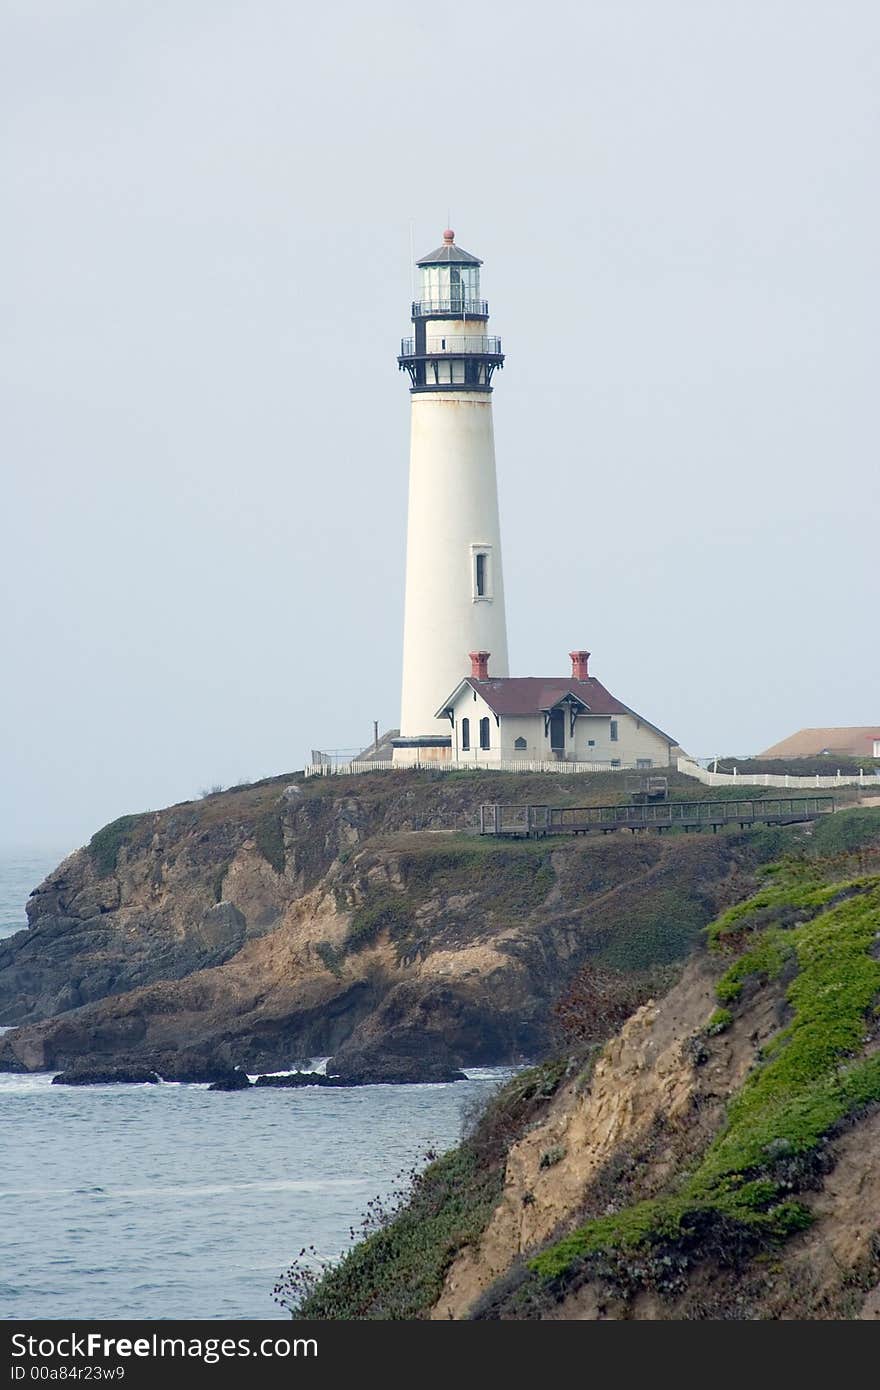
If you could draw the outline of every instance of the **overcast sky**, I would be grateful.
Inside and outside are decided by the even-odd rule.
[[[409,324],[411,223],[417,256],[436,246],[449,213],[459,244],[484,259],[483,288],[508,357],[494,399],[512,674],[566,674],[571,646],[591,648],[593,670],[611,690],[698,755],[757,751],[802,726],[879,722],[877,428],[880,6],[868,0],[580,0],[576,3],[298,3],[276,0],[0,0],[2,152],[0,419],[2,431],[1,844],[78,844],[110,818],[197,795],[204,787],[301,768],[310,748],[361,745],[398,719],[410,396],[394,358]]]

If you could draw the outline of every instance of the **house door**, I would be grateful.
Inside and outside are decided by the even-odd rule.
[[[554,709],[550,715],[550,743],[551,751],[565,752],[565,712],[560,709]]]

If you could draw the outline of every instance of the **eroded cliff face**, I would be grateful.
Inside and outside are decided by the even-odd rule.
[[[51,874],[27,905],[31,927],[0,946],[0,1022],[21,1025],[0,1039],[0,1068],[33,1070],[116,1062],[182,1072],[211,1060],[257,1068],[284,1066],[309,1055],[337,1052],[343,1060],[374,1054],[437,1056],[456,1063],[509,1062],[540,1054],[552,1038],[552,1002],[584,959],[592,956],[619,970],[644,969],[682,959],[707,921],[770,850],[765,835],[633,837],[627,834],[561,843],[484,841],[457,833],[481,801],[511,798],[511,779],[491,774],[460,780],[413,773],[311,782],[279,779],[113,823]],[[576,803],[609,799],[601,779],[568,779],[564,793]],[[559,794],[559,781],[532,777],[527,788],[532,800]]]
[[[665,998],[640,1007],[592,1061],[566,1080],[541,1120],[508,1152],[502,1197],[478,1245],[465,1249],[453,1263],[432,1318],[467,1318],[481,1296],[521,1258],[578,1221],[587,1211],[600,1215],[620,1208],[629,1200],[653,1197],[702,1151],[722,1120],[725,1101],[739,1089],[769,1037],[779,1028],[782,997],[762,998],[734,1037],[705,1038],[703,1030],[715,1007],[716,966],[701,952]],[[600,1316],[600,1305],[609,1316],[620,1316],[620,1306],[609,1312],[609,1295],[578,1293],[579,1307],[594,1297],[593,1313],[552,1308],[547,1315]]]
[[[448,1266],[442,1291],[428,1314],[434,1318],[657,1319],[880,1318],[880,1037],[875,1004],[880,993],[880,849],[831,862],[827,879],[808,865],[720,918],[713,928],[715,951],[698,953],[666,997],[640,1008],[592,1059],[571,1066],[548,1107],[508,1147],[500,1197],[479,1238],[463,1246]]]

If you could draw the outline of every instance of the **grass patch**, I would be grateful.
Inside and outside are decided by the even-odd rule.
[[[527,912],[541,905],[555,882],[551,856],[556,840],[526,840],[501,845],[490,839],[464,839],[457,843],[406,852],[400,856],[400,871],[407,889],[415,894],[488,893],[488,907],[494,915],[508,915]]]
[[[102,877],[108,876],[116,870],[119,853],[122,847],[131,844],[135,838],[134,833],[145,821],[145,813],[122,816],[105,826],[94,834],[88,844],[88,849],[97,872]]]
[[[811,855],[822,856],[852,852],[868,846],[875,841],[880,841],[880,807],[857,807],[825,818],[815,823],[810,850]]]
[[[385,893],[361,905],[353,913],[343,948],[343,953],[359,950],[375,941],[380,933],[387,930],[392,940],[399,940],[408,934],[412,925],[413,906],[406,896],[392,893]]]
[[[282,818],[280,813],[273,809],[259,818],[254,827],[254,837],[257,850],[278,874],[283,874],[286,862]]]
[[[329,942],[321,941],[316,944],[315,951],[325,968],[337,978],[342,974],[341,966],[344,953],[341,952]]]
[[[707,1022],[705,1028],[705,1032],[707,1036],[717,1036],[728,1030],[733,1021],[733,1015],[730,1010],[723,1008],[719,1008],[714,1011]]]
[[[692,886],[686,883],[679,887],[660,887],[632,902],[627,915],[626,930],[612,933],[596,956],[605,965],[624,971],[641,971],[658,964],[669,964],[689,954],[705,928],[709,913],[706,904]]]

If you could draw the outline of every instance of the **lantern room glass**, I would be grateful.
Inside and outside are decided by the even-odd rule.
[[[480,272],[478,266],[447,264],[421,267],[421,298],[423,302],[441,309],[448,307],[452,314],[466,312],[468,305],[480,298]]]

